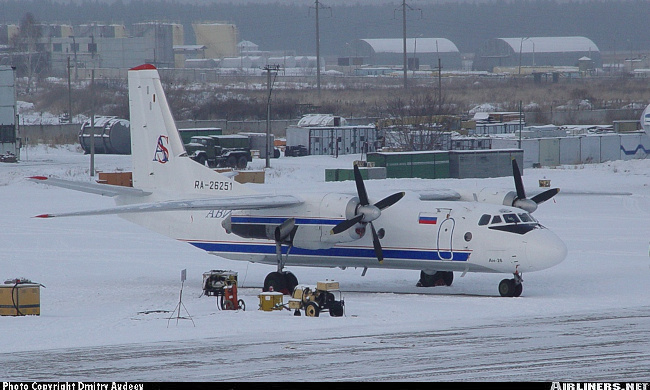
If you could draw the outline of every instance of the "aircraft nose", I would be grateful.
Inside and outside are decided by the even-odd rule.
[[[531,232],[530,237],[527,237],[526,250],[527,264],[530,271],[546,269],[556,265],[563,261],[566,257],[567,253],[567,248],[563,241],[556,235],[548,229],[539,229]]]

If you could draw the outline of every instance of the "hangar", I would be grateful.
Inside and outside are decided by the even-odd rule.
[[[473,64],[473,70],[493,72],[494,67],[503,66],[578,66],[579,58],[588,57],[596,67],[602,67],[602,61],[598,47],[593,41],[588,38],[580,36],[568,36],[564,37],[531,37],[497,38],[486,40],[476,52]]]
[[[438,57],[441,61],[442,69],[460,69],[462,64],[460,52],[454,43],[447,39],[443,38],[406,38],[406,50],[408,66],[409,70],[418,70],[420,67],[434,69],[438,68]],[[404,62],[403,57],[404,52],[403,39],[399,38],[397,39],[362,39],[356,40],[353,44],[353,49],[357,57],[361,57],[368,63],[372,65],[396,65],[403,66]]]

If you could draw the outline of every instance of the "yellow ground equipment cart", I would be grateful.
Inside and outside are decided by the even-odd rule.
[[[289,309],[294,310],[294,315],[298,316],[301,315],[300,310],[304,310],[306,316],[314,317],[318,317],[321,311],[329,311],[330,316],[339,317],[344,315],[344,302],[341,298],[341,294],[338,281],[329,281],[317,282],[317,287],[297,285],[294,290],[292,296],[288,303]]]
[[[222,310],[245,310],[245,304],[243,300],[237,298],[237,273],[232,271],[216,270],[203,273],[203,289],[205,296],[217,296],[217,307]]]
[[[40,290],[41,284],[32,282],[26,279],[21,278],[7,280],[4,284],[0,285],[0,315],[8,316],[40,315]]]

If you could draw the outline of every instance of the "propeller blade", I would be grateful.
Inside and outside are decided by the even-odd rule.
[[[520,170],[519,169],[516,159],[512,158],[513,176],[518,200],[519,199],[525,199],[526,197]]]
[[[380,264],[383,262],[383,252],[379,238],[377,233],[371,221],[370,224],[372,234],[374,250]]]
[[[330,233],[333,234],[337,234],[342,232],[348,229],[358,223],[362,220],[364,216],[363,214],[360,214],[350,219],[345,220],[341,222],[332,228]]]
[[[537,204],[540,204],[550,199],[558,193],[559,193],[560,189],[558,188],[554,188],[545,191],[532,197],[531,200]]]
[[[405,192],[400,192],[391,195],[381,200],[374,204],[374,206],[381,210],[382,210],[394,204],[402,198],[405,194]]]
[[[356,186],[357,188],[358,196],[360,200],[360,205],[368,205],[369,203],[368,197],[364,183],[359,169],[357,165],[354,165],[353,168]]]

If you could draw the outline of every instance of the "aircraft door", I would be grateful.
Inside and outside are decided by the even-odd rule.
[[[438,255],[441,260],[453,260],[453,234],[455,226],[455,220],[449,216],[449,213],[443,221],[439,225],[437,236],[437,245]]]

